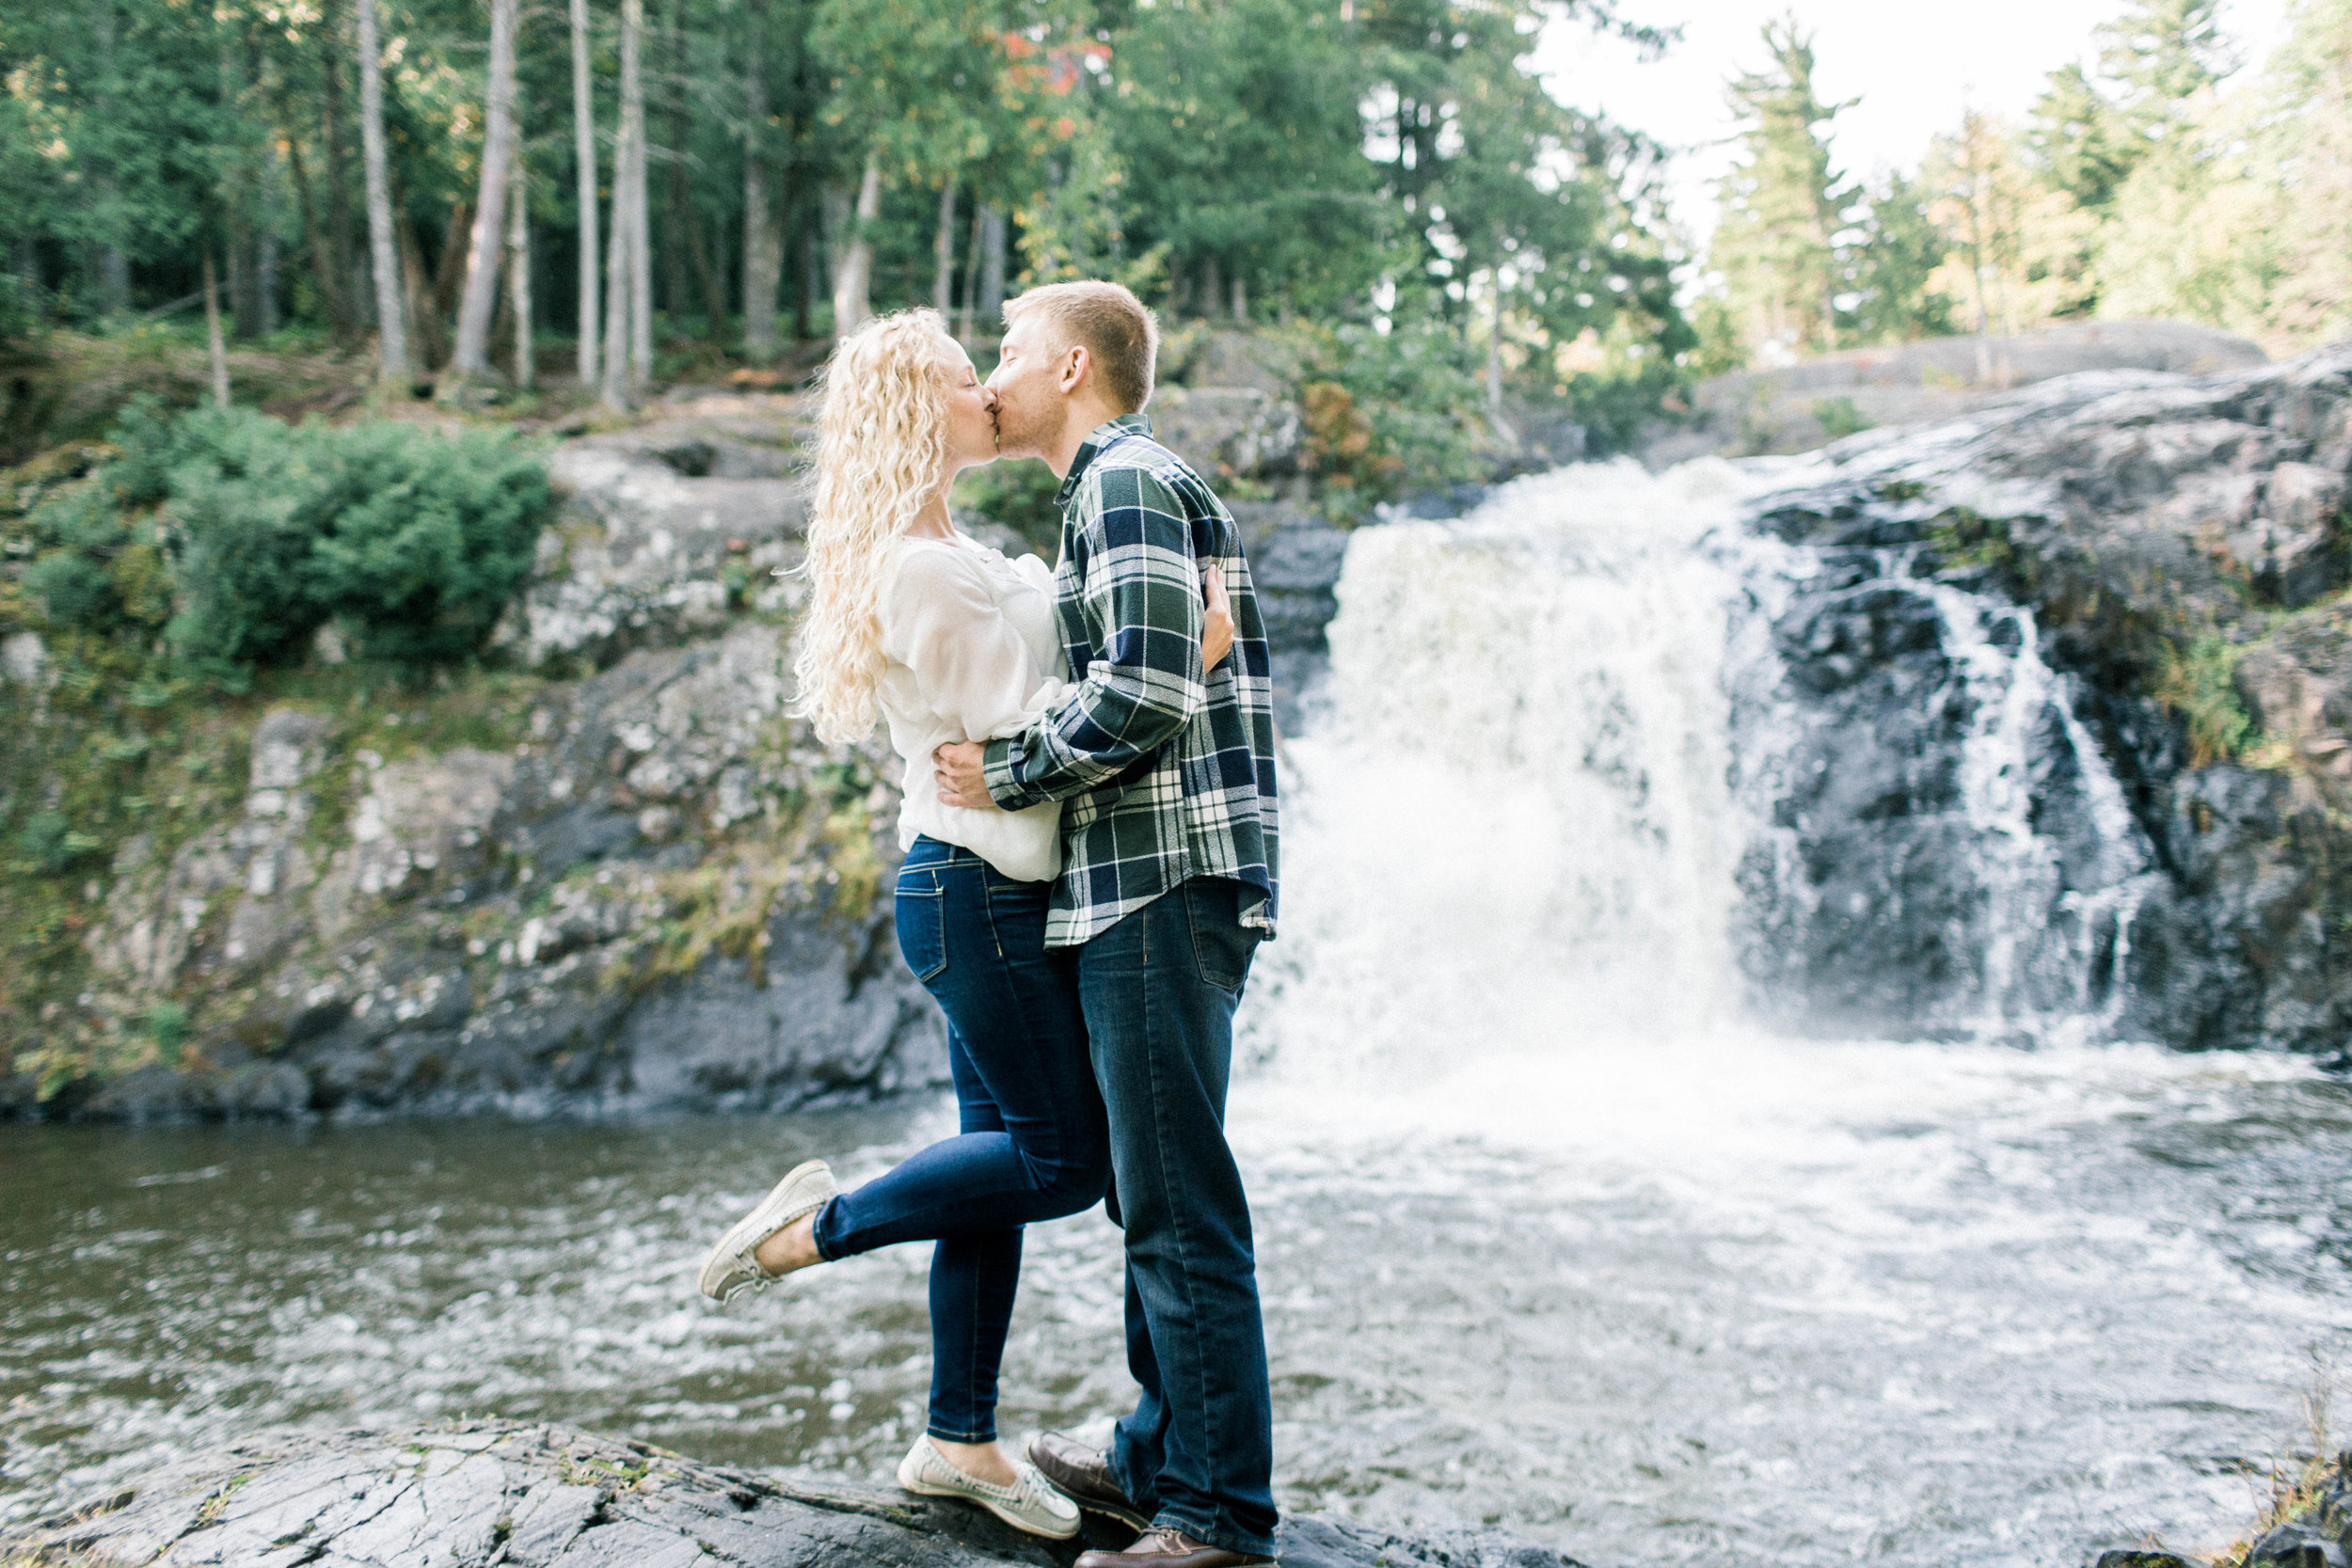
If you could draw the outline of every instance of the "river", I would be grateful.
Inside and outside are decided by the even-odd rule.
[[[1395,1524],[1500,1523],[1598,1564],[2055,1564],[2153,1532],[2176,1547],[2214,1547],[2249,1516],[2269,1465],[2311,1443],[2305,1406],[2352,1348],[2352,1087],[2285,1055],[2180,1055],[2103,1037],[2078,978],[1984,999],[1980,1026],[1923,1039],[1809,1039],[1753,1024],[1742,946],[1755,940],[1757,716],[1742,710],[1743,610],[1771,597],[1720,531],[1745,481],[1704,471],[1656,483],[1617,468],[1521,487],[1466,523],[1367,531],[1351,550],[1327,689],[1290,752],[1286,927],[1254,978],[1231,1124],[1258,1214],[1283,1504]],[[388,1422],[489,1412],[631,1433],[695,1456],[884,1479],[918,1422],[929,1374],[919,1247],[821,1268],[722,1311],[692,1294],[707,1239],[787,1165],[823,1153],[853,1180],[953,1126],[948,1106],[922,1096],[886,1105],[755,1119],[7,1130],[0,1136],[0,1518],[23,1519],[194,1445],[282,1422]],[[1099,1427],[1123,1407],[1117,1235],[1097,1214],[1035,1229],[1007,1370],[1006,1428]],[[2000,727],[1990,720],[1965,739],[1999,806]],[[2034,846],[1989,818],[1985,863],[2036,864]],[[2108,947],[2074,942],[2035,958],[2036,973],[2112,961]]]

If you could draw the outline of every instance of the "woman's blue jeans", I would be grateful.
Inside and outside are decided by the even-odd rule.
[[[1051,882],[1023,882],[1005,877],[971,851],[924,837],[912,847],[896,880],[896,921],[902,954],[947,1018],[949,1060],[960,1106],[961,1135],[932,1145],[874,1180],[832,1200],[818,1215],[814,1237],[820,1256],[834,1260],[901,1242],[935,1241],[929,1291],[935,1362],[927,1431],[934,1437],[971,1444],[993,1439],[998,1371],[1018,1284],[1024,1225],[1081,1212],[1104,1197],[1110,1171],[1105,1115],[1092,1071],[1073,963],[1043,945]]]

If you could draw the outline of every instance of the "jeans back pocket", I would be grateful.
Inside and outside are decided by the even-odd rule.
[[[897,882],[894,902],[896,928],[902,956],[918,981],[928,983],[947,968],[942,891],[936,877],[928,870],[902,871]]]
[[[1263,933],[1239,924],[1243,887],[1237,880],[1221,879],[1190,879],[1178,888],[1190,925],[1195,964],[1201,977],[1221,990],[1237,997],[1245,985]]]

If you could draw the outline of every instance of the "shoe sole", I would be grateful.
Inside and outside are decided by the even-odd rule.
[[[1064,1496],[1084,1513],[1089,1513],[1115,1521],[1140,1534],[1151,1528],[1151,1521],[1134,1511],[1116,1505],[1086,1498],[1057,1486]]]
[[[1068,1531],[1059,1533],[1040,1528],[986,1497],[951,1486],[934,1485],[910,1477],[903,1460],[897,1477],[901,1489],[917,1495],[960,1500],[979,1506],[1011,1528],[1042,1539],[1068,1540],[1075,1538],[1081,1532],[1082,1521],[1073,1524]],[[1068,1498],[1076,1506],[1077,1499]]]
[[[724,1278],[736,1255],[821,1205],[824,1200],[794,1212],[778,1201],[797,1183],[818,1171],[829,1171],[826,1162],[815,1159],[793,1168],[754,1208],[724,1233],[707,1256],[698,1277],[698,1288],[703,1294],[722,1304],[750,1286],[741,1286],[723,1296],[716,1287]]]
[[[1025,1456],[1056,1489],[1083,1512],[1110,1519],[1140,1533],[1151,1528],[1151,1522],[1133,1509],[1089,1497],[1053,1481],[1051,1472],[1039,1461],[1037,1452],[1033,1447],[1025,1451]]]

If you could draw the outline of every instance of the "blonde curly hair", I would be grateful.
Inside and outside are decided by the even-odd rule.
[[[877,717],[875,685],[882,668],[879,602],[884,572],[895,547],[938,485],[947,452],[947,406],[938,351],[947,333],[944,319],[934,309],[914,309],[874,318],[837,345],[826,369],[803,571],[813,586],[798,641],[796,715],[809,719],[820,739],[838,745],[868,734]]]

